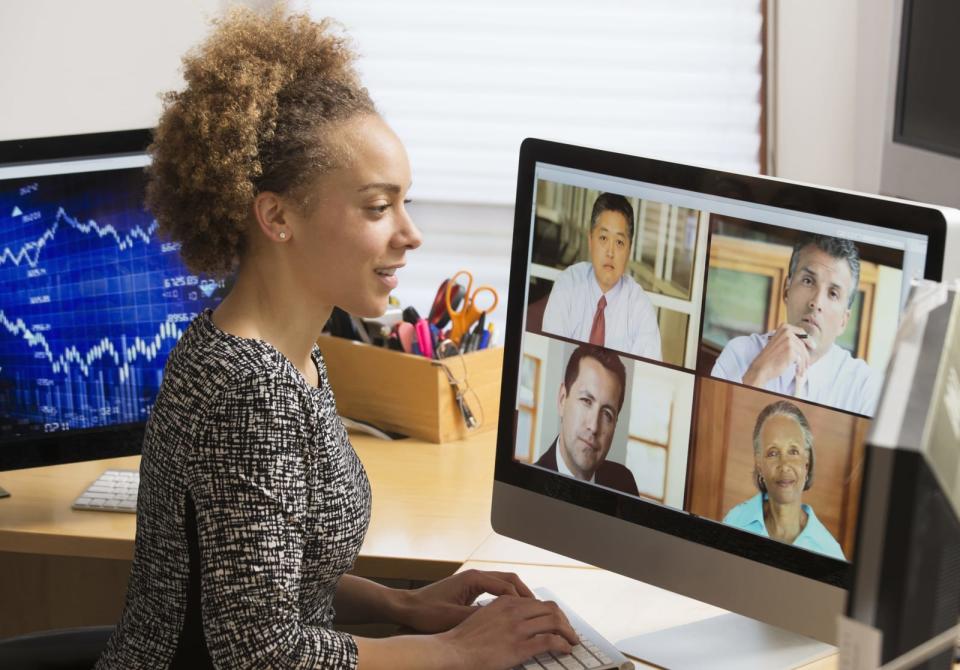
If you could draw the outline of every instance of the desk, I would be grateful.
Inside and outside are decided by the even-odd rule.
[[[134,546],[135,516],[131,514],[71,510],[72,501],[106,468],[138,468],[139,456],[0,473],[0,483],[13,495],[0,501],[0,589],[4,603],[0,621],[0,637],[43,628],[116,622],[121,607]],[[496,435],[490,431],[459,442],[436,444],[414,439],[387,442],[363,435],[350,436],[370,479],[373,495],[372,522],[353,572],[380,579],[435,580],[454,573],[492,532],[489,520]]]

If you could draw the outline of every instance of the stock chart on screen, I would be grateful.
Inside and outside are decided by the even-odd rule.
[[[0,396],[0,439],[146,421],[162,380],[163,367],[169,353],[192,318],[218,301],[223,282],[189,273],[179,259],[178,244],[160,239],[155,220],[143,207],[145,176],[142,168],[126,168],[0,180]]]

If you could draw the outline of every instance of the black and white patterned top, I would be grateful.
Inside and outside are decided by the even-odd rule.
[[[125,607],[118,627],[97,665],[97,670],[143,668],[355,668],[358,652],[351,636],[330,629],[334,614],[332,602],[338,579],[353,566],[369,523],[371,494],[367,477],[338,416],[320,350],[314,347],[311,356],[319,372],[320,386],[314,389],[282,354],[266,342],[232,336],[216,328],[209,311],[196,317],[168,358],[163,383],[146,429],[140,472],[135,553]]]

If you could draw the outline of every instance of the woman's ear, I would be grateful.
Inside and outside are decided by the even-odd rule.
[[[767,489],[765,483],[765,481],[760,471],[759,467],[755,466],[754,471],[754,478],[755,484],[758,489],[761,493],[767,493]]]
[[[291,213],[290,204],[279,195],[269,191],[264,191],[256,195],[253,204],[253,212],[258,228],[264,236],[273,241],[282,242],[291,239],[292,231],[288,219]]]

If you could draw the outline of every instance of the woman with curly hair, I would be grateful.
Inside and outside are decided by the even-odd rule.
[[[506,668],[545,650],[568,652],[576,635],[554,604],[537,601],[515,574],[469,571],[414,591],[396,590],[345,573],[353,566],[369,522],[371,494],[367,478],[339,419],[316,340],[334,305],[361,317],[382,315],[407,253],[420,245],[420,235],[404,208],[411,177],[404,146],[379,115],[351,65],[355,54],[329,24],[275,11],[264,17],[239,9],[218,23],[211,37],[184,60],[185,90],[169,94],[154,138],[147,204],[192,271],[235,278],[231,291],[215,310],[197,316],[170,355],[143,445],[135,553],[124,612],[97,668]],[[334,622],[393,622],[427,634],[368,639],[331,629]],[[485,591],[501,597],[485,608],[471,607],[474,598]]]

